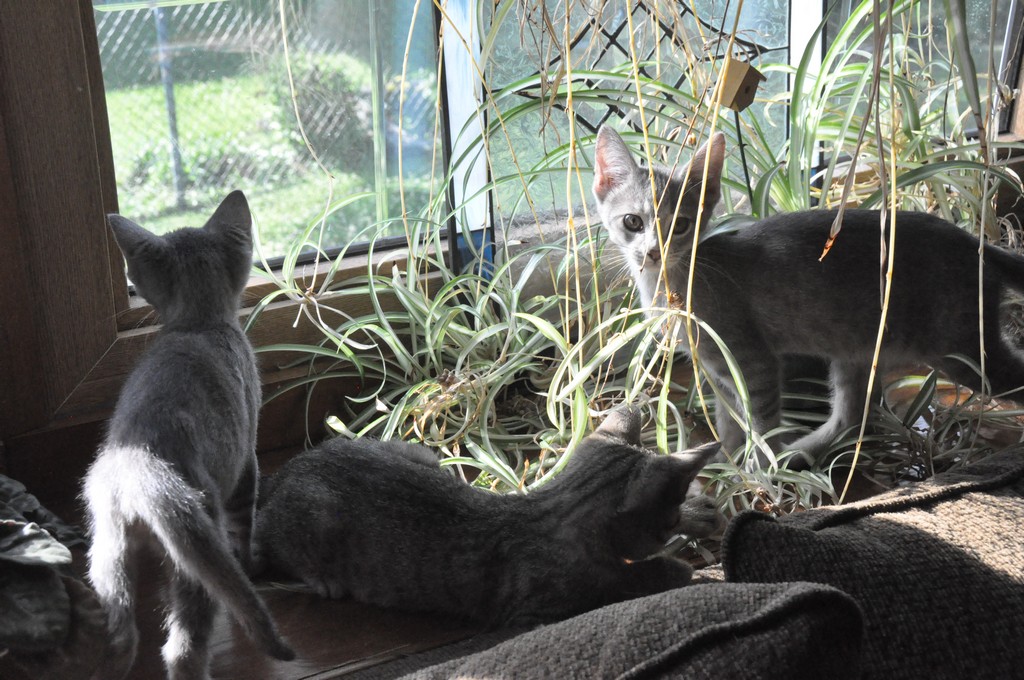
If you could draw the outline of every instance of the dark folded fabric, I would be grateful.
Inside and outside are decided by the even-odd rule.
[[[568,620],[531,631],[478,654],[437,665],[405,677],[411,680],[437,680],[444,679],[504,680],[538,678],[567,679],[629,678],[746,679],[805,678],[851,679],[860,677],[861,613],[850,597],[836,589],[814,584],[746,584],[706,583],[612,605]]]
[[[1008,451],[950,473],[858,503],[834,508],[823,508],[778,519],[752,512],[738,516],[727,530],[723,547],[723,564],[728,582],[775,582],[808,581],[831,585],[853,596],[865,615],[864,678],[895,679],[907,678],[1024,678],[1024,647],[1020,644],[1024,607],[1024,449]]]

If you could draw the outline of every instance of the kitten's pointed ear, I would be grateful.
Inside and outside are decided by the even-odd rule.
[[[631,476],[627,484],[618,512],[625,514],[636,514],[645,515],[659,508],[671,507],[685,500],[686,493],[691,480],[688,475],[689,469],[673,456],[652,455],[644,459],[642,467],[638,468],[638,473]]]
[[[165,242],[163,238],[152,233],[131,220],[116,214],[109,214],[107,219],[119,248],[128,260],[134,259],[141,255],[151,255],[160,253],[165,247]]]
[[[619,185],[639,168],[629,149],[616,131],[607,125],[603,125],[598,132],[595,153],[595,159],[593,193],[599,201],[604,199],[612,189]]]
[[[706,159],[708,163],[705,196],[705,206],[712,208],[716,205],[721,196],[721,181],[724,161],[725,147],[725,135],[717,131],[692,157],[689,166],[689,174],[686,191],[698,193],[703,176]],[[688,169],[684,168],[680,171],[685,175]]]
[[[641,445],[641,433],[642,419],[640,410],[632,407],[625,407],[610,413],[595,431],[594,433],[623,440],[632,445]]]
[[[718,451],[721,446],[717,441],[697,448],[665,456],[661,455],[650,456],[642,469],[641,474],[633,477],[629,482],[620,511],[625,512],[640,512],[645,508],[658,507],[664,498],[678,498],[680,503],[686,496],[688,487],[700,471]]]
[[[252,219],[248,203],[243,192],[239,190],[234,190],[220,204],[203,228],[212,232],[230,235],[241,244],[248,244],[251,248],[252,238]]]
[[[672,458],[685,464],[689,478],[692,479],[712,460],[719,451],[721,447],[720,442],[712,442],[696,448],[671,454]]]

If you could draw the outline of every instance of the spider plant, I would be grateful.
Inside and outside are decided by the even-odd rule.
[[[322,332],[323,341],[313,346],[265,346],[261,351],[294,353],[310,372],[289,387],[302,388],[333,377],[358,381],[364,388],[328,419],[338,434],[412,438],[442,450],[445,464],[479,469],[477,482],[505,490],[534,488],[556,474],[599,415],[625,401],[642,405],[651,416],[650,443],[664,450],[684,448],[692,437],[709,437],[703,422],[720,404],[679,354],[674,328],[689,321],[681,308],[645,314],[634,308],[629,284],[617,272],[587,209],[595,111],[614,111],[649,161],[685,163],[688,148],[713,125],[744,146],[744,168],[733,154],[728,163],[725,225],[776,212],[847,202],[928,209],[967,226],[982,224],[993,178],[1020,192],[1019,179],[981,156],[956,93],[973,75],[921,34],[924,3],[900,0],[869,24],[876,2],[860,2],[842,24],[817,69],[812,70],[810,48],[795,68],[760,56],[761,70],[791,78],[788,90],[761,102],[760,111],[730,119],[708,104],[722,59],[708,58],[692,32],[661,20],[678,9],[673,2],[645,2],[647,21],[629,33],[636,40],[662,32],[642,58],[634,43],[618,63],[595,42],[581,39],[584,28],[639,9],[615,0],[590,4],[501,1],[481,11],[482,47],[476,69],[483,77],[483,99],[462,133],[469,137],[450,161],[446,182],[456,181],[475,165],[485,166],[490,180],[474,197],[489,196],[498,236],[493,264],[479,247],[468,270],[454,271],[445,256],[447,224],[462,219],[465,206],[447,206],[441,193],[405,217],[406,248],[385,262],[371,256],[361,277],[336,280],[340,255],[315,287],[293,285],[294,255],[316,244],[316,221],[289,253],[277,289],[260,308],[285,295],[301,303],[302,314]],[[783,452],[771,452],[764,467],[752,453],[768,433],[752,433],[742,459],[708,466],[709,486],[730,512],[752,507],[779,514],[839,499],[830,468],[850,463],[851,442],[868,441],[866,465],[892,476],[913,468],[916,452],[927,452],[931,466],[961,459],[981,422],[1015,425],[1012,416],[993,414],[977,401],[945,403],[946,385],[931,377],[895,383],[919,391],[901,416],[887,400],[874,411],[875,435],[841,442],[820,470],[788,471]],[[502,46],[514,30],[535,44],[530,72],[501,80]],[[785,109],[791,138],[779,148],[771,128],[771,114]],[[513,225],[535,224],[531,245],[517,246]],[[736,32],[721,28],[712,44],[738,50]],[[369,300],[370,313],[346,316],[347,300]],[[723,26],[722,18],[696,17],[707,40],[707,26]],[[731,366],[742,395],[742,366]],[[896,440],[914,455],[894,456]],[[785,413],[788,426],[799,426],[799,414]],[[918,426],[923,417],[932,426],[926,435]]]
[[[831,208],[841,200],[864,207],[883,207],[885,171],[891,163],[897,195],[891,203],[899,208],[932,211],[979,234],[984,202],[992,197],[985,184],[993,178],[1020,192],[1020,178],[985,159],[980,152],[985,140],[971,124],[976,119],[957,95],[962,90],[978,93],[980,84],[972,65],[968,71],[959,67],[962,52],[940,43],[930,31],[932,5],[911,0],[894,3],[890,11],[882,13],[877,28],[889,34],[874,44],[879,32],[869,20],[878,2],[865,0],[851,10],[825,54],[819,69],[810,71],[811,48],[806,49],[798,66],[767,66],[766,71],[781,71],[792,76],[793,88],[773,101],[787,106],[791,136],[777,167],[762,175],[755,192],[757,213],[812,208],[812,200]],[[856,181],[843,200],[842,181],[852,174]],[[1021,149],[1018,143],[992,143],[996,149]],[[999,235],[990,225],[984,233]]]

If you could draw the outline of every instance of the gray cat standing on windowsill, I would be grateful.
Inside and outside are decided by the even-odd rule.
[[[684,586],[691,580],[692,567],[671,557],[654,556],[676,532],[706,538],[725,524],[710,498],[689,490],[695,476],[719,448],[716,444],[672,455],[656,455],[640,446],[641,420],[639,410],[615,411],[582,442],[564,469],[546,485],[527,494],[500,494],[470,486],[439,466],[436,455],[425,447],[404,442],[336,438],[290,460],[262,487],[254,537],[254,558],[303,581],[323,597],[344,597],[400,609],[446,613],[495,626],[528,625],[561,619],[613,602]]]
[[[780,425],[780,366],[784,354],[822,357],[830,363],[831,416],[822,426],[785,447],[817,459],[836,438],[860,422],[880,317],[879,278],[879,211],[847,210],[841,232],[829,255],[819,260],[837,212],[820,210],[776,215],[736,230],[717,233],[699,241],[692,290],[692,312],[717,332],[737,360],[748,388],[753,429],[764,435]],[[639,166],[618,133],[605,125],[597,136],[593,193],[609,237],[625,257],[645,308],[667,308],[667,299],[685,299],[694,230],[705,164],[708,168],[701,233],[707,233],[707,221],[720,197],[725,138],[720,132],[691,157],[688,180],[686,168],[653,167],[658,204],[655,208],[648,170]],[[892,289],[882,356],[884,362],[926,362],[976,391],[982,387],[980,376],[964,363],[947,355],[958,354],[979,363],[978,240],[950,223],[925,213],[898,212]],[[1001,334],[999,307],[1007,288],[1024,292],[1024,258],[986,244],[982,293],[987,376],[994,394],[1024,387],[1024,357]],[[697,357],[738,413],[743,412],[724,358],[711,338],[702,338]],[[717,408],[715,424],[725,450],[732,451],[744,444],[745,433],[724,408]],[[768,440],[776,454],[782,447],[777,436]],[[660,248],[655,212],[665,247]]]
[[[135,624],[133,552],[154,537],[170,561],[169,608],[165,626],[169,635],[162,651],[169,678],[209,678],[209,641],[218,602],[223,602],[248,634],[268,655],[288,661],[295,655],[278,634],[268,611],[246,577],[258,474],[255,447],[261,387],[252,348],[238,321],[239,299],[250,273],[252,258],[251,215],[244,195],[237,191],[228,195],[202,229],[181,229],[160,237],[118,215],[108,217],[137,292],[155,307],[164,327],[124,384],[104,442],[83,483],[90,531],[89,577],[107,613],[110,644],[97,677],[107,680],[125,677],[135,660],[138,634]]]

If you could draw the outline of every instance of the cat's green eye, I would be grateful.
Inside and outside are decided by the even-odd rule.
[[[628,214],[623,217],[623,225],[628,231],[637,233],[643,230],[644,225],[642,218],[635,214]]]

